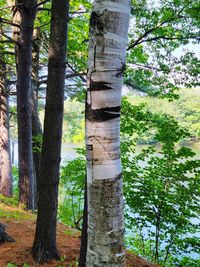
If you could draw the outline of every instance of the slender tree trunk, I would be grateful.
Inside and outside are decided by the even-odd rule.
[[[27,209],[34,210],[34,183],[33,168],[32,145],[32,133],[31,110],[31,104],[30,100],[31,96],[31,76],[32,54],[32,41],[34,21],[36,12],[36,0],[29,0],[25,1],[21,0],[16,0],[17,7],[16,5],[14,12],[14,17],[19,16],[21,20],[20,27],[20,35],[18,31],[15,35],[17,35],[17,40],[18,44],[16,48],[17,68],[17,108],[18,130],[19,164],[19,201],[24,204],[25,204]]]
[[[48,261],[51,259],[58,259],[59,255],[56,246],[56,223],[58,199],[59,172],[61,148],[62,132],[64,94],[65,76],[66,54],[66,46],[69,5],[69,1],[57,0],[53,0],[52,3],[51,26],[50,37],[49,56],[48,69],[47,94],[45,113],[44,130],[41,158],[41,168],[40,177],[38,183],[38,191],[39,195],[38,206],[38,213],[35,238],[32,250],[32,255],[36,261]]]
[[[90,27],[89,64],[87,80],[88,84],[86,110],[86,139],[87,161],[87,177],[88,199],[88,228],[87,267],[119,266],[120,267],[125,266],[125,253],[123,237],[124,231],[123,201],[122,186],[122,173],[120,155],[120,117],[121,91],[125,66],[125,59],[129,20],[130,8],[130,0],[107,1],[101,0],[96,0],[91,14]]]
[[[33,163],[34,170],[35,184],[34,188],[35,188],[36,203],[35,204],[37,207],[37,198],[38,200],[37,193],[37,181],[39,180],[40,162],[41,155],[40,146],[40,142],[42,138],[42,128],[38,112],[38,96],[39,72],[39,59],[41,43],[41,36],[40,31],[39,29],[35,29],[33,35],[33,41],[32,62],[32,84],[31,97],[32,121],[32,125],[33,147]]]
[[[87,198],[87,179],[85,179],[85,187],[84,204],[83,221],[82,227],[81,240],[80,254],[79,259],[79,267],[86,267],[86,260],[87,250],[88,234],[87,236],[88,221]]]
[[[5,82],[6,78],[6,66],[4,62],[0,59],[0,193],[8,197],[12,197],[12,167],[11,163],[10,144],[10,139],[9,118],[9,95],[7,91],[6,90]]]

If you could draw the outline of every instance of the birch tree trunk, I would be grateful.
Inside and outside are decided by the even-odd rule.
[[[18,127],[19,169],[19,201],[24,204],[28,210],[34,210],[34,184],[33,167],[32,144],[32,133],[31,110],[31,77],[32,55],[32,49],[33,29],[35,16],[36,12],[36,8],[37,0],[15,0],[16,6],[14,10],[14,18],[20,22],[20,33],[18,28],[14,33],[14,37],[18,44],[16,47],[16,54],[17,76],[17,111]]]
[[[0,59],[0,194],[3,194],[4,196],[11,197],[12,193],[12,168],[11,164],[10,143],[10,139],[9,118],[9,94],[6,90],[5,79],[6,81],[6,66],[4,62]]]
[[[88,228],[87,267],[120,266],[125,266],[125,253],[123,237],[124,231],[123,201],[122,184],[122,171],[120,157],[120,116],[121,94],[123,79],[123,74],[125,67],[125,58],[128,35],[128,30],[130,10],[130,0],[115,0],[111,1],[95,0],[90,22],[89,66],[87,80],[88,84],[86,106],[86,138],[87,160],[87,178],[88,200]]]
[[[39,200],[38,201],[38,213],[35,237],[32,252],[34,259],[38,262],[48,261],[52,259],[58,259],[59,255],[56,246],[56,224],[57,216],[58,196],[59,172],[61,149],[63,114],[65,77],[66,57],[67,29],[68,24],[69,0],[52,0],[51,19],[50,41],[49,50],[48,71],[47,90],[47,94],[45,112],[44,129],[42,150],[41,157],[41,170],[38,185]]]

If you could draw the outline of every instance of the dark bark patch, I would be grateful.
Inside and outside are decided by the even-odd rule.
[[[95,29],[97,30],[96,34],[99,35],[103,35],[104,31],[104,25],[101,18],[102,16],[102,14],[99,14],[94,11],[92,11],[90,19],[90,30],[91,32],[94,28]]]
[[[126,65],[127,64],[123,63],[120,69],[117,71],[116,76],[117,78],[122,77],[126,69]]]
[[[90,151],[94,150],[93,149],[93,146],[91,145],[86,145],[86,149]]]
[[[15,240],[9,235],[5,232],[6,227],[5,225],[0,223],[0,245],[1,243],[10,242],[15,242]]]
[[[56,247],[54,243],[43,241],[45,242],[39,242],[36,244],[35,242],[34,244],[31,252],[33,257],[36,261],[37,263],[42,262],[48,262],[53,259],[58,260],[60,260],[60,257]]]
[[[89,91],[101,91],[106,90],[113,89],[110,85],[112,84],[110,83],[104,82],[98,81],[100,82],[96,82],[92,80],[91,81]]]
[[[91,105],[89,105],[87,104],[86,114],[86,118],[90,121],[99,122],[101,122],[114,119],[115,118],[119,118],[120,116],[120,106],[114,107],[109,107],[98,109],[91,109]]]

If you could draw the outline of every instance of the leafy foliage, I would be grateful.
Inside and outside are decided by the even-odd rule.
[[[61,168],[60,192],[60,196],[58,218],[63,222],[68,225],[76,228],[80,230],[81,228],[82,222],[83,206],[84,190],[85,168],[85,161],[84,157],[80,156],[80,157],[66,163],[66,165]]]
[[[84,113],[84,105],[74,100],[70,100],[65,102],[64,115],[64,131],[63,140],[64,142],[77,143],[83,143],[84,141],[84,130],[85,126]]]
[[[185,0],[181,1],[177,0],[157,1],[153,2],[146,0],[132,0],[132,14],[131,25],[129,33],[129,44],[127,58],[127,67],[125,82],[141,91],[154,95],[158,95],[172,99],[177,97],[176,90],[182,85],[189,87],[199,85],[199,76],[200,72],[199,65],[199,59],[196,53],[191,50],[192,45],[198,44],[200,40],[199,37],[199,25],[200,23],[198,13],[200,9],[200,2]],[[185,52],[181,48],[185,46]]]
[[[11,263],[9,263],[5,266],[8,267],[19,267]],[[23,267],[30,267],[30,265],[29,265],[25,263],[24,265],[23,263]]]
[[[12,183],[13,197],[16,199],[18,199],[19,191],[18,184],[19,176],[19,172],[18,167],[14,166],[12,168],[12,173],[13,179]]]
[[[199,109],[200,93],[199,88],[193,88],[191,89],[181,89],[178,94],[179,96],[178,100],[170,102],[166,99],[159,99],[154,97],[146,96],[138,96],[131,94],[128,97],[129,102],[136,107],[141,105],[144,107],[143,110],[150,110],[154,113],[165,113],[171,116],[173,116],[175,120],[177,120],[179,125],[187,129],[189,133],[189,136],[182,137],[182,141],[187,141],[197,139],[200,137],[200,123],[199,125],[200,117],[200,107]],[[155,135],[155,131],[153,128],[143,132],[145,133],[139,136],[136,142],[143,143],[151,143],[156,142]],[[137,123],[135,121],[134,127],[136,127],[136,124],[142,124],[143,122],[143,129],[146,129],[147,125],[142,121],[138,121]]]
[[[32,149],[33,153],[41,152],[42,146],[42,140],[43,136],[40,134],[32,137]]]
[[[135,236],[132,231],[129,239],[129,245],[137,246],[136,252],[146,257],[150,260],[158,263],[162,266],[172,266],[179,261],[178,255],[187,255],[188,261],[190,256],[198,252],[199,245],[197,236],[200,230],[200,222],[196,219],[200,216],[198,205],[200,197],[199,185],[200,179],[200,160],[193,159],[195,153],[189,148],[185,147],[177,148],[176,145],[182,138],[188,136],[188,132],[183,128],[171,117],[165,114],[154,114],[149,111],[141,110],[140,108],[132,106],[125,99],[123,106],[122,133],[131,137],[134,131],[142,132],[147,131],[151,128],[156,128],[155,135],[156,140],[160,142],[161,146],[159,153],[155,151],[154,147],[150,146],[139,154],[135,155],[134,142],[127,140],[122,145],[122,157],[124,172],[124,186],[125,200],[127,207],[126,214],[127,222],[127,226],[131,231],[135,230],[136,234]],[[149,125],[144,128],[143,125]]]

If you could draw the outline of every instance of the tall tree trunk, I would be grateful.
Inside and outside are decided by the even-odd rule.
[[[89,64],[87,80],[88,84],[86,110],[86,139],[87,161],[87,177],[88,199],[88,228],[87,267],[120,266],[125,266],[125,253],[123,237],[124,231],[123,201],[122,186],[122,172],[120,156],[120,117],[121,91],[123,80],[123,74],[125,67],[125,59],[129,20],[130,8],[130,0],[117,0],[110,1],[96,0],[91,14],[90,27]]]
[[[25,207],[30,210],[34,210],[34,184],[33,167],[32,144],[32,133],[31,110],[31,104],[30,100],[31,96],[31,76],[32,54],[32,41],[34,21],[36,12],[36,8],[37,0],[29,0],[25,1],[21,0],[16,0],[16,6],[14,12],[14,17],[19,16],[21,20],[20,27],[20,35],[17,31],[17,40],[18,44],[16,48],[17,66],[17,110],[18,128],[19,168],[19,201],[27,206]]]
[[[35,238],[32,250],[32,254],[36,261],[46,261],[59,258],[59,255],[56,246],[56,222],[57,216],[58,196],[59,172],[61,148],[62,132],[63,114],[64,94],[65,76],[67,32],[69,5],[69,1],[57,0],[53,0],[52,3],[51,26],[50,37],[49,56],[48,69],[47,94],[45,113],[43,143],[41,157],[41,168],[40,177],[38,183],[38,191],[39,195],[38,206],[38,213]]]
[[[32,126],[33,146],[33,150],[34,176],[36,177],[35,182],[35,187],[36,204],[37,207],[37,181],[39,180],[40,162],[41,154],[40,147],[42,136],[42,128],[38,112],[38,95],[39,73],[39,61],[41,42],[41,34],[39,29],[34,29],[33,36],[33,41],[32,62],[32,85],[31,96],[32,122]]]
[[[6,81],[6,66],[4,62],[0,59],[0,193],[8,197],[12,197],[12,167],[11,162],[10,143],[10,139],[9,118],[9,94],[6,90],[5,79]]]

